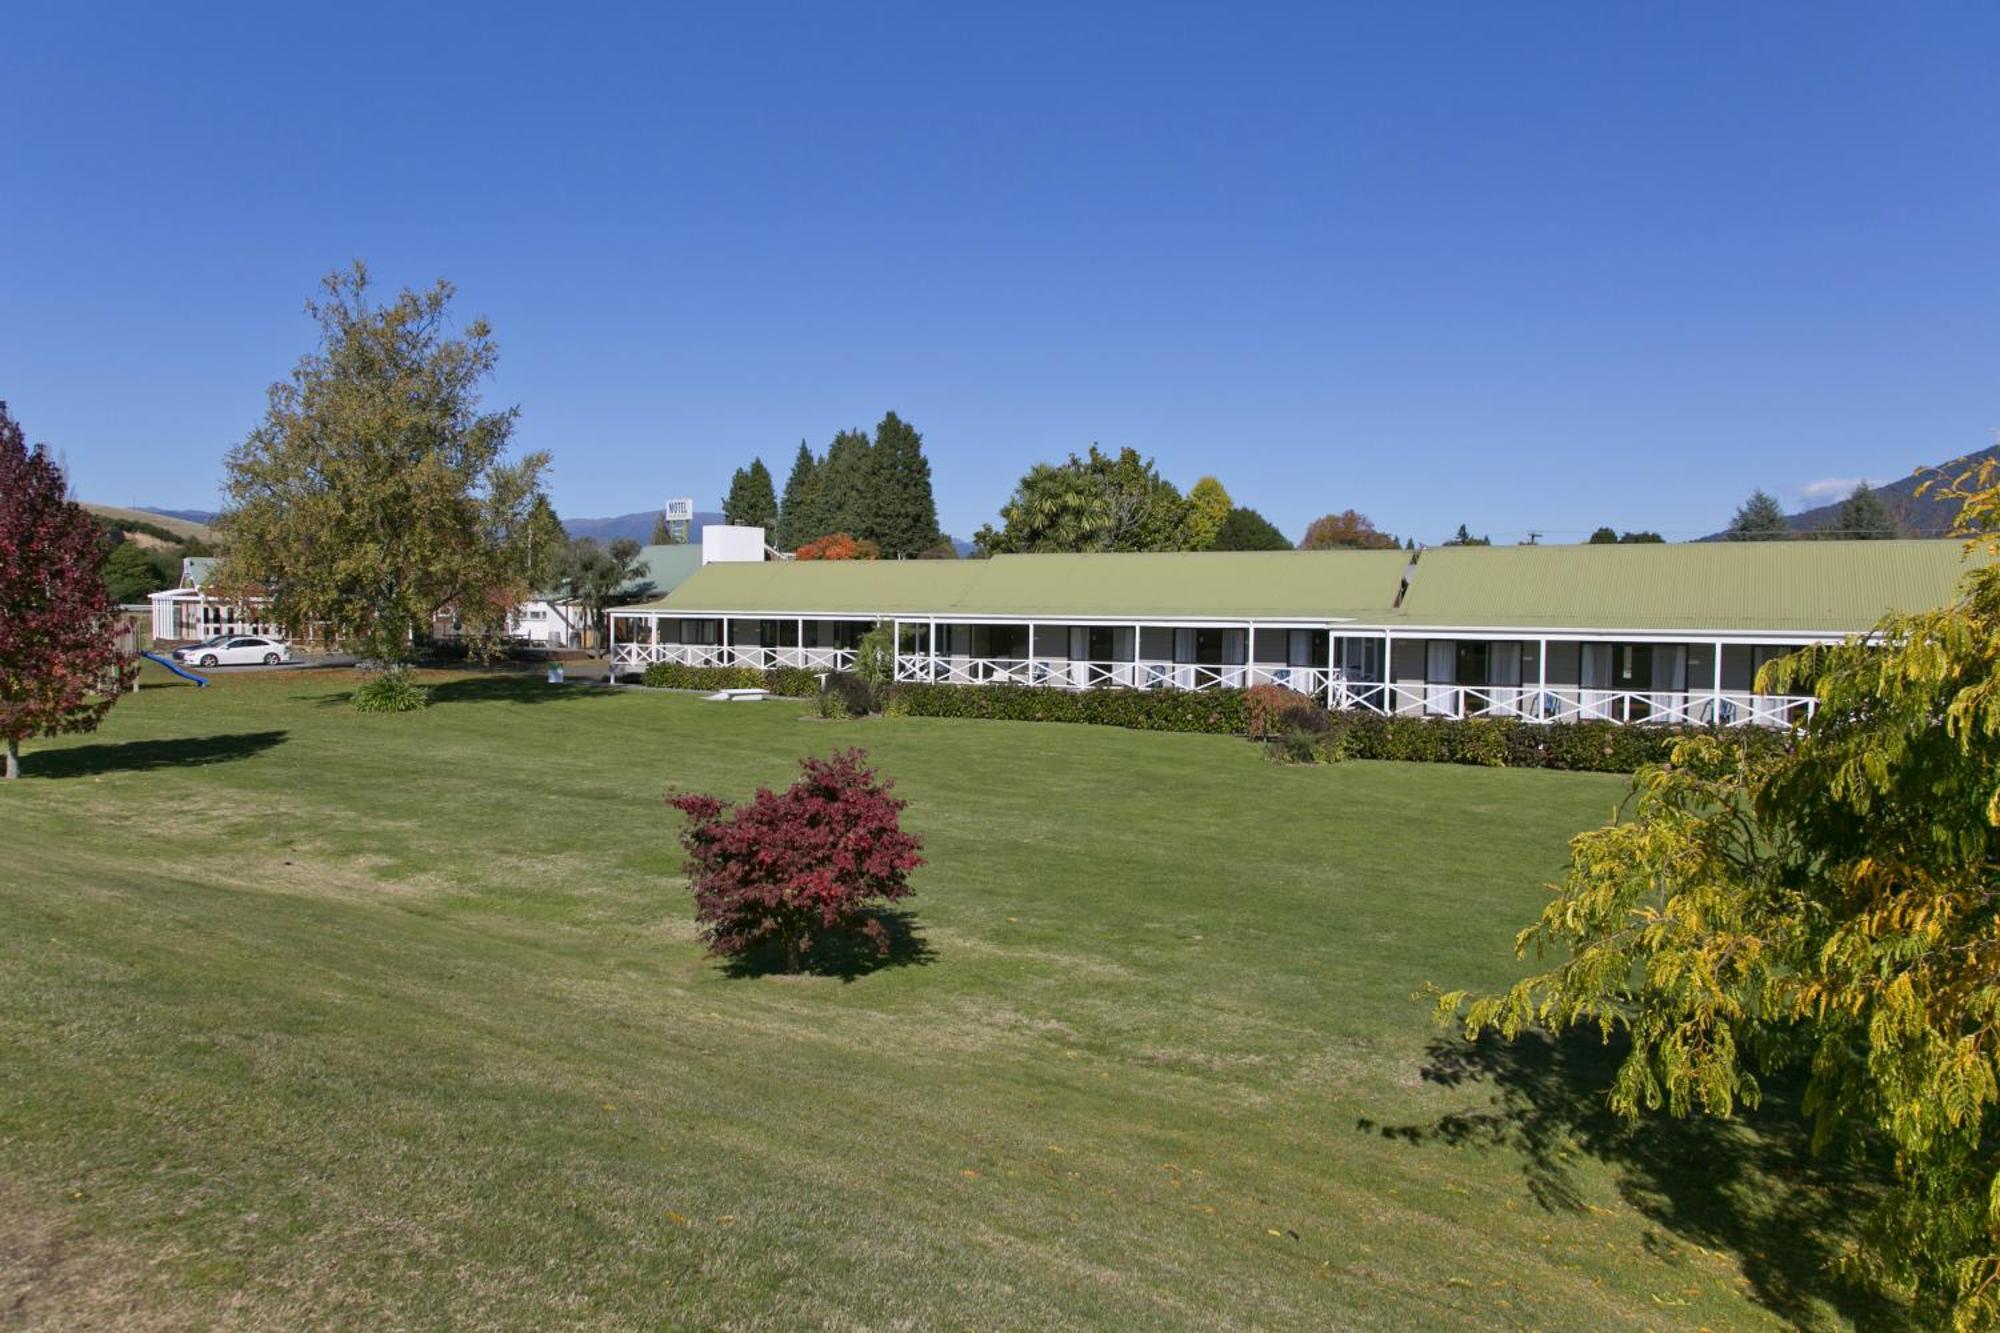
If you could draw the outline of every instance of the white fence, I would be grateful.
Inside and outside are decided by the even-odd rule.
[[[1409,716],[1460,718],[1503,718],[1531,722],[1606,721],[1621,724],[1792,727],[1813,716],[1814,698],[1729,691],[1617,691],[1570,686],[1389,684],[1347,679],[1341,670],[1265,663],[1213,665],[1154,660],[1090,661],[1061,658],[1005,658],[904,654],[896,658],[896,681],[961,685],[1012,684],[1075,690],[1111,688],[1201,691],[1277,685],[1323,700],[1330,708]],[[700,667],[801,668],[817,672],[851,671],[856,656],[852,649],[665,644],[617,643],[611,663],[619,674],[636,673],[655,661]]]
[[[1323,668],[1289,666],[1269,663],[1224,665],[1179,663],[1153,660],[1091,661],[1062,658],[982,658],[962,656],[907,654],[898,658],[895,679],[904,682],[971,685],[1010,683],[1079,690],[1104,688],[1206,690],[1248,688],[1261,685],[1277,685],[1316,697],[1326,695],[1334,674]]]
[[[1608,721],[1621,724],[1754,725],[1785,727],[1801,724],[1817,707],[1813,697],[1706,691],[1619,691],[1563,686],[1470,686],[1352,681],[1338,670],[1270,664],[1206,665],[1147,660],[1111,662],[1047,658],[988,658],[916,654],[898,658],[895,679],[906,682],[976,685],[1008,683],[1075,690],[1104,688],[1206,690],[1278,685],[1320,699],[1333,709],[1403,715],[1458,718],[1492,717],[1534,722]]]
[[[746,667],[759,669],[800,668],[817,672],[851,671],[856,656],[852,649],[661,644],[639,643],[617,643],[612,655],[612,666],[619,671],[637,671],[652,663],[667,662],[700,667]]]
[[[1474,686],[1337,682],[1329,701],[1330,707],[1407,715],[1458,718],[1489,717],[1541,722],[1607,721],[1625,724],[1747,725],[1786,727],[1798,725],[1813,714],[1817,700],[1809,696],[1786,696],[1724,691],[1617,691],[1566,686]]]

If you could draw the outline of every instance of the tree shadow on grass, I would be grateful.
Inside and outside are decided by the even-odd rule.
[[[427,685],[431,706],[467,703],[496,702],[539,704],[580,699],[615,697],[618,692],[595,682],[579,681],[557,685],[548,683],[540,673],[512,672],[462,677],[433,683],[418,682]],[[324,708],[352,707],[355,691],[343,690],[332,693],[298,696]]]
[[[431,685],[431,701],[434,705],[501,701],[532,704],[615,698],[619,692],[595,682],[578,681],[551,685],[540,672],[512,672],[468,676]]]
[[[1431,1041],[1421,1073],[1424,1081],[1449,1088],[1491,1088],[1485,1107],[1450,1113],[1428,1124],[1397,1126],[1361,1119],[1356,1129],[1402,1143],[1505,1150],[1520,1155],[1526,1191],[1547,1211],[1582,1211],[1586,1205],[1568,1163],[1580,1153],[1612,1166],[1622,1200],[1660,1229],[1644,1234],[1647,1247],[1672,1259],[1681,1242],[1730,1253],[1740,1262],[1754,1300],[1781,1318],[1803,1326],[1819,1322],[1822,1300],[1846,1319],[1868,1328],[1914,1328],[1907,1310],[1831,1269],[1855,1221],[1879,1196],[1887,1173],[1881,1165],[1811,1151],[1809,1126],[1798,1111],[1803,1076],[1795,1071],[1763,1078],[1763,1105],[1731,1119],[1651,1115],[1630,1127],[1608,1110],[1605,1097],[1625,1048],[1600,1042],[1594,1033],[1573,1032],[1558,1039],[1530,1032],[1511,1042],[1490,1038],[1473,1043],[1456,1036]]]
[[[888,951],[880,951],[874,942],[858,932],[820,938],[806,955],[801,975],[836,977],[846,984],[891,967],[926,966],[934,960],[935,952],[922,935],[913,913],[895,909],[878,909],[866,914],[881,925],[888,937]],[[735,978],[785,974],[785,960],[781,948],[768,945],[723,963],[725,975]]]
[[[248,759],[286,741],[287,731],[273,730],[208,736],[112,743],[95,743],[45,751],[29,751],[21,757],[24,777],[57,779],[203,765]]]

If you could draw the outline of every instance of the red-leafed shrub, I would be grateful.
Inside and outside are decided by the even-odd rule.
[[[852,748],[825,759],[802,759],[803,777],[782,793],[760,788],[750,803],[736,807],[703,793],[672,796],[667,801],[689,818],[681,839],[689,854],[688,873],[702,934],[714,954],[739,959],[768,947],[781,952],[786,970],[797,973],[813,951],[836,936],[860,936],[886,955],[892,942],[875,909],[910,895],[907,873],[923,863],[920,839],[899,828],[903,804],[866,764],[865,752]]]
[[[1277,735],[1282,730],[1281,717],[1287,710],[1302,707],[1309,709],[1318,707],[1313,699],[1299,692],[1282,686],[1267,684],[1251,687],[1244,696],[1248,712],[1250,737],[1264,739]]]
[[[819,560],[875,560],[880,558],[880,546],[870,539],[858,539],[845,532],[837,532],[806,543],[796,550],[795,558],[802,561]]]

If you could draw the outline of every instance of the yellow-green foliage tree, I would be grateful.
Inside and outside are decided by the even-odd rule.
[[[1469,1037],[1585,1027],[1630,1043],[1607,1096],[1618,1114],[1725,1115],[1760,1101],[1760,1077],[1785,1064],[1810,1069],[1803,1107],[1821,1151],[1888,1149],[1893,1178],[1844,1259],[1849,1270],[1911,1300],[1925,1321],[1971,1329],[2000,1323],[2000,783],[2000,539],[2000,480],[1993,461],[1933,485],[1960,502],[1972,565],[1951,605],[1887,618],[1870,635],[1771,664],[1758,688],[1779,692],[1811,687],[1819,707],[1792,752],[1755,761],[1723,736],[1689,739],[1666,765],[1640,772],[1626,816],[1574,840],[1568,875],[1518,945],[1562,960],[1498,996],[1441,995],[1440,1013],[1460,1021]]]
[[[477,390],[496,365],[497,350],[485,320],[474,319],[454,336],[448,329],[452,288],[442,281],[424,292],[405,291],[386,305],[369,300],[367,271],[360,264],[325,279],[322,298],[307,307],[321,327],[320,346],[270,390],[266,419],[226,458],[228,507],[219,521],[226,552],[215,583],[226,594],[267,598],[266,616],[296,633],[323,636],[385,663],[405,662],[439,615],[453,616],[470,640],[488,643],[502,631],[514,606],[545,578],[565,539],[539,488],[547,454],[506,459],[517,412],[481,410]]]
[[[1224,486],[1214,476],[1203,476],[1197,480],[1187,493],[1186,529],[1188,550],[1213,550],[1223,525],[1234,508],[1232,499]]]

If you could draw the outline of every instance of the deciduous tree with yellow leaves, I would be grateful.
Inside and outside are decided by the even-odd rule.
[[[2000,683],[2000,477],[1991,461],[1930,484],[1959,502],[1970,566],[1954,602],[1932,611],[1888,616],[1869,635],[1770,664],[1758,688],[1782,693],[1811,688],[1819,707],[1790,752],[1757,759],[1722,735],[1687,740],[1667,764],[1639,772],[1624,816],[1573,840],[1569,872],[1518,947],[1562,959],[1497,996],[1440,995],[1440,1013],[1474,1036],[1587,1027],[1630,1045],[1607,1096],[1618,1114],[1726,1115],[1760,1100],[1760,1078],[1789,1063],[1810,1069],[1803,1107],[1822,1152],[1888,1150],[1893,1177],[1843,1260],[1851,1271],[1907,1298],[1925,1319],[1971,1329],[2000,1323]]]

